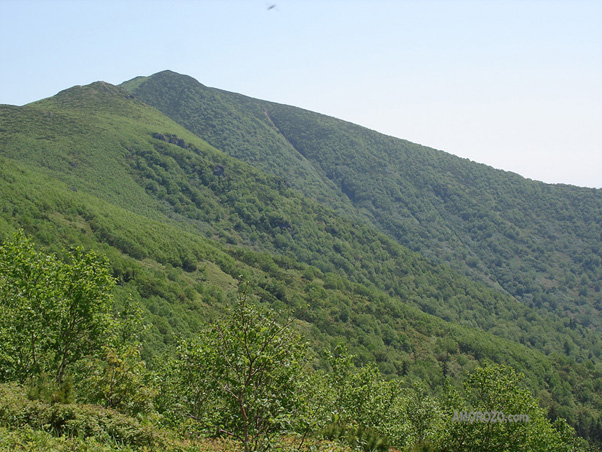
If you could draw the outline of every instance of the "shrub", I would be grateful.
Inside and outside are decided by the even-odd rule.
[[[139,420],[127,416],[113,410],[91,405],[75,404],[51,404],[41,400],[30,400],[27,396],[24,388],[15,384],[2,384],[0,388],[0,426],[13,429],[31,428],[35,430],[45,430],[56,436],[62,435],[85,438],[91,437],[104,442],[116,442],[123,445],[159,447],[164,443],[165,439],[161,433],[149,425],[142,425]]]

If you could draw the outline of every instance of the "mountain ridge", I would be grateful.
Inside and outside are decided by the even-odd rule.
[[[157,170],[151,170],[150,174],[144,165],[151,164],[156,165],[157,159],[160,158],[159,154],[150,154],[146,151],[142,154],[136,154],[136,150],[129,149],[121,143],[123,135],[119,134],[119,140],[107,147],[107,151],[103,151],[99,153],[103,158],[107,156],[109,148],[115,156],[113,160],[103,161],[93,161],[90,165],[100,165],[104,167],[111,166],[111,172],[115,172],[116,167],[120,165],[124,167],[124,171],[118,174],[119,184],[109,181],[108,187],[105,187],[106,179],[100,179],[103,183],[103,189],[109,188],[111,190],[102,196],[113,203],[114,197],[123,197],[129,190],[125,190],[127,179],[131,180],[130,184],[132,192],[137,193],[125,198],[117,204],[140,213],[144,213],[144,208],[152,198],[156,209],[165,212],[161,215],[165,222],[167,212],[167,218],[175,219],[180,226],[188,224],[193,225],[196,218],[186,218],[185,209],[190,208],[195,209],[194,205],[197,201],[190,203],[187,193],[194,188],[186,184],[184,178],[190,177],[190,173],[186,174],[182,174],[180,179],[174,179],[174,182],[168,181],[162,173],[163,169],[175,164],[174,170],[182,171],[181,170],[186,158],[194,158],[193,155],[200,150],[205,153],[210,152],[210,148],[201,147],[201,148],[196,147],[188,149],[186,145],[182,146],[176,146],[169,144],[164,144],[164,141],[154,138],[156,132],[151,132],[164,125],[160,123],[153,126],[145,125],[136,136],[145,135],[145,146],[151,146],[161,151],[166,159],[163,163],[159,162]],[[218,202],[224,205],[232,205],[233,208],[232,213],[225,213],[226,217],[234,214],[238,216],[242,214],[245,222],[251,221],[255,231],[249,237],[253,234],[256,234],[262,230],[256,228],[269,228],[264,231],[269,231],[275,227],[277,232],[273,239],[263,231],[261,238],[262,246],[269,244],[274,238],[278,238],[284,247],[279,252],[286,251],[286,247],[290,247],[297,239],[292,236],[302,234],[300,237],[315,235],[315,230],[302,231],[303,227],[296,225],[295,213],[291,212],[283,216],[281,207],[280,212],[272,214],[268,217],[259,212],[256,214],[248,214],[249,205],[240,204],[239,194],[234,198],[230,198],[226,191],[224,194],[228,196],[220,201],[214,201],[211,205],[217,208]],[[247,168],[236,169],[236,165],[235,161],[227,161],[216,151],[211,151],[213,154],[212,161],[207,163],[202,171],[208,171],[207,175],[202,177],[209,177],[207,184],[215,184],[211,190],[217,190],[217,193],[225,189],[230,191],[233,187],[236,191],[235,185],[231,188],[227,188],[228,184],[237,183],[236,181],[228,178],[223,178],[215,175],[215,165],[219,165],[224,164],[228,173],[236,178],[241,177],[243,173],[253,174],[254,172]],[[77,164],[73,166],[71,161],[62,163],[60,171],[53,171],[54,174],[62,174],[65,182],[73,186],[76,182],[79,184],[78,190],[86,189],[85,181],[88,179],[94,179],[98,182],[98,176],[94,173],[89,173],[85,171],[84,164]],[[339,262],[340,267],[337,271],[346,272],[355,272],[354,268],[361,269],[363,264],[359,262],[353,263],[351,257],[354,251],[350,247],[346,252],[344,247],[335,243],[334,246],[340,250],[336,253],[340,256],[349,256],[344,258],[336,257],[336,262]],[[401,294],[407,291],[402,284],[400,285],[392,280],[388,282],[383,276],[388,273],[378,276],[368,276],[367,272],[361,277],[368,281],[377,282],[383,287],[388,286],[389,290],[397,291]],[[122,126],[114,119],[110,131],[120,131],[128,129],[129,132],[132,132],[130,120],[131,113],[128,109],[125,113],[117,109],[119,117],[127,118]],[[338,224],[332,220],[328,220],[324,213],[319,213],[326,225],[318,228],[324,231],[330,230],[336,231],[342,228],[348,228],[343,224]],[[163,184],[166,182],[173,187],[163,194],[164,198],[157,197],[161,194],[155,192],[156,188],[153,186],[154,180]],[[70,92],[65,92],[55,100],[58,107],[58,111],[54,110],[54,119],[60,121],[61,119],[59,113],[62,108],[64,97]],[[273,186],[275,190],[273,195],[267,195],[267,199],[286,189],[279,185],[278,180],[261,179],[263,183],[275,184]],[[317,266],[322,266],[322,271],[335,270],[336,268],[331,261],[325,260]],[[94,133],[96,143],[101,142],[105,145],[110,142],[109,137],[99,133]],[[83,89],[79,88],[71,92],[77,94],[84,93],[86,97],[89,90],[94,91],[97,85],[92,85],[92,87]],[[28,108],[46,108],[54,103],[48,100],[44,102]],[[374,243],[381,241],[382,239],[377,239],[373,232],[368,232],[368,241]],[[237,239],[231,236],[227,240],[236,242],[242,240],[239,244],[244,244],[246,240],[244,235]],[[19,157],[30,163],[35,160],[35,156],[29,156],[20,154]],[[150,175],[142,179],[131,178],[139,171]],[[316,252],[319,248],[315,248],[305,259],[306,263],[310,259],[314,259],[313,255],[317,256]],[[432,267],[431,264],[417,261],[417,269],[422,267],[427,268]],[[83,126],[79,128],[86,139],[87,143],[89,131]],[[58,145],[57,152],[66,145],[55,138],[53,143]],[[124,97],[122,92],[116,90],[112,93],[121,101]],[[100,108],[94,108],[95,115],[103,115],[104,111]],[[68,128],[71,134],[76,129],[72,123],[68,123]],[[134,102],[135,109],[142,108],[146,108],[130,99],[126,100]],[[197,196],[204,196],[205,202],[209,200],[210,191],[203,195],[194,195]],[[98,195],[98,189],[94,188],[89,190],[91,194]],[[15,154],[11,154],[10,150],[5,149],[5,155],[15,157]],[[182,131],[172,126],[172,131],[176,131],[180,134],[185,136]],[[184,210],[173,209],[183,202],[187,204],[182,204]],[[49,147],[43,150],[46,156],[52,149]],[[208,213],[209,217],[205,220],[206,224],[210,224],[211,213]],[[391,246],[384,241],[383,244],[390,252]],[[102,102],[107,91],[100,93]],[[429,301],[422,301],[423,307],[428,306]],[[90,120],[86,117],[85,122],[85,126],[89,125]],[[271,252],[279,251],[278,247],[274,247]],[[201,169],[192,170],[198,174]],[[401,255],[405,255],[409,257],[406,252],[401,252]],[[80,97],[76,96],[77,102],[81,101]],[[136,156],[134,160],[132,158],[132,151]],[[126,161],[130,162],[127,166],[123,165]],[[159,218],[155,215],[150,216],[155,219]],[[46,129],[44,127],[41,133],[44,134]],[[144,184],[144,189],[140,190],[142,184]],[[164,199],[168,199],[168,203],[166,205]],[[395,251],[399,256],[401,251]],[[200,228],[196,231],[202,231],[203,227]],[[394,271],[392,268],[385,272]],[[79,105],[79,109],[86,106]],[[60,157],[53,160],[60,161]],[[136,209],[136,202],[140,207]],[[444,317],[446,314],[438,314]],[[185,197],[181,198],[184,192]],[[170,195],[169,191],[174,191]],[[148,198],[148,202],[143,200]],[[298,199],[295,203],[300,203]],[[303,202],[297,206],[302,206]],[[104,149],[99,146],[98,149]],[[454,318],[457,314],[452,315]],[[138,145],[142,145],[141,141]],[[89,154],[87,158],[91,158]],[[369,279],[365,279],[367,275]],[[454,280],[452,276],[450,280]]]
[[[319,189],[307,189],[311,184],[293,180],[291,185],[310,197],[355,217],[362,217],[403,245],[439,262],[445,262],[477,281],[489,281],[521,301],[553,311],[560,305],[568,306],[568,315],[577,315],[587,323],[600,312],[599,286],[594,282],[602,276],[597,225],[602,223],[602,194],[600,190],[530,181],[517,174],[499,170],[436,150],[392,137],[334,118],[294,107],[253,99],[242,95],[202,86],[202,97],[196,97],[197,82],[189,77],[184,78],[185,90],[174,89],[180,82],[179,75],[170,71],[152,75],[131,91],[134,95],[156,107],[196,134],[205,138],[215,146],[274,175],[285,177],[282,169],[295,164],[290,151],[283,148],[275,158],[271,147],[261,147],[267,138],[247,133],[243,144],[238,142],[235,134],[224,132],[239,126],[243,131],[248,126],[240,118],[244,111],[254,120],[267,122],[275,127],[273,134],[280,136],[311,165]],[[558,287],[565,278],[563,269],[545,263],[571,260],[587,278],[584,282],[590,295],[575,304],[570,299],[582,291],[577,283],[571,281],[571,293],[567,296],[554,292],[548,285]],[[160,99],[178,98],[179,109],[174,111]],[[211,106],[226,98],[228,108],[217,111]],[[588,260],[596,265],[579,266],[585,247]],[[543,249],[541,244],[552,238],[559,247]],[[532,272],[534,260],[542,262],[538,271]],[[588,245],[580,246],[586,236]]]
[[[578,411],[597,413],[602,402],[588,386],[601,381],[600,359],[602,346],[595,319],[588,324],[551,309],[541,309],[471,279],[444,262],[411,250],[383,234],[372,222],[388,212],[375,208],[388,200],[366,195],[361,187],[376,186],[378,193],[407,200],[406,193],[387,193],[395,186],[377,186],[391,173],[387,167],[366,165],[368,180],[340,176],[341,169],[319,161],[314,154],[331,150],[351,164],[343,146],[317,148],[293,123],[295,118],[308,126],[317,120],[309,112],[269,106],[268,115],[250,97],[243,100],[250,105],[225,105],[221,121],[214,121],[213,140],[220,139],[219,124],[234,115],[244,121],[234,137],[252,141],[243,151],[262,157],[261,137],[270,136],[268,149],[278,144],[282,160],[296,155],[298,146],[315,161],[304,158],[304,169],[291,173],[299,177],[310,174],[307,190],[279,175],[270,174],[226,153],[127,91],[99,82],[86,87],[76,87],[23,107],[0,107],[0,189],[4,203],[0,212],[0,237],[20,228],[52,251],[79,243],[109,254],[121,299],[130,295],[141,302],[151,326],[145,353],[148,358],[173,345],[175,334],[192,334],[236,295],[237,281],[250,280],[257,301],[296,318],[296,326],[307,334],[317,349],[345,341],[360,363],[376,361],[384,374],[424,380],[439,390],[446,375],[457,378],[461,371],[487,359],[511,364],[528,375],[528,383],[556,413],[578,423]],[[394,142],[362,129],[357,138],[352,124],[346,135],[332,132],[323,124],[315,130],[318,135],[345,137],[347,143]],[[582,248],[594,246],[587,235],[597,217],[584,202]],[[541,223],[541,241],[563,238],[556,224]],[[435,214],[415,208],[413,221],[425,228]],[[522,228],[502,230],[503,222],[493,232],[494,240],[503,233],[521,240]],[[425,192],[429,202],[444,203],[445,192],[436,198],[431,187]],[[582,264],[592,267],[592,277],[599,268],[591,253]],[[289,141],[273,136],[272,119]],[[513,178],[506,183],[521,193],[521,180]],[[354,153],[355,161],[370,161],[370,154]],[[425,172],[424,189],[438,178]],[[141,87],[150,80],[144,77],[129,85]],[[565,210],[566,222],[573,221],[574,210]],[[236,130],[234,121],[222,132],[227,135]],[[532,266],[538,264],[531,256],[521,257]],[[546,188],[538,185],[531,189],[546,194]],[[450,165],[447,169],[461,172],[463,168]],[[561,284],[549,278],[544,284]],[[429,204],[416,198],[417,206]],[[506,255],[498,256],[504,266]],[[588,301],[588,294],[576,301]],[[230,150],[238,143],[232,138]]]

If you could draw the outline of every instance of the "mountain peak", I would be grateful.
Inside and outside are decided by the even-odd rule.
[[[59,92],[55,97],[64,99],[73,98],[89,97],[122,95],[126,92],[122,89],[103,81],[97,81],[87,85],[77,85]]]
[[[92,110],[97,111],[122,109],[133,102],[139,103],[124,88],[102,81],[98,81],[87,85],[77,85],[59,92],[55,96],[35,102],[31,105],[50,106],[50,105],[61,108],[67,108],[75,110]]]
[[[153,86],[162,86],[177,90],[188,89],[197,89],[204,90],[209,89],[191,76],[180,74],[170,70],[165,70],[146,77],[137,77],[128,81],[124,82],[119,86],[131,93],[135,92],[140,86],[148,82],[152,82]]]

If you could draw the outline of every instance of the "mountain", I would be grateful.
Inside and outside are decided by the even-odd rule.
[[[122,85],[138,98],[155,107],[214,146],[267,172],[283,178],[306,196],[354,218],[362,218],[403,245],[439,263],[445,263],[474,280],[488,283],[541,313],[550,312],[602,333],[602,298],[600,281],[602,277],[602,191],[563,185],[551,185],[533,181],[406,141],[387,136],[347,122],[297,108],[254,99],[237,94],[205,87],[190,77],[166,71],[144,78],[138,78]]]
[[[275,309],[282,317],[295,316],[295,326],[307,336],[316,351],[316,366],[322,366],[318,351],[344,341],[361,363],[376,361],[384,374],[428,381],[433,391],[440,391],[446,377],[455,377],[458,385],[464,371],[485,360],[506,363],[527,374],[527,384],[557,416],[566,416],[573,424],[599,416],[602,342],[595,317],[588,323],[577,315],[597,312],[595,278],[585,293],[573,296],[573,288],[555,275],[558,268],[570,273],[586,266],[592,279],[600,269],[589,253],[580,261],[570,253],[578,249],[584,252],[595,245],[590,236],[596,230],[598,193],[572,187],[551,187],[528,181],[317,114],[207,88],[187,77],[168,72],[114,86],[101,82],[70,88],[54,96],[22,107],[0,106],[0,239],[21,228],[41,246],[54,253],[78,244],[106,253],[119,284],[116,295],[122,304],[131,298],[142,303],[149,324],[143,353],[148,360],[171,349],[178,336],[192,336],[235,298],[239,281],[248,280],[258,301]],[[500,270],[530,265],[528,272],[547,275],[534,281],[557,298],[528,301],[527,293],[514,295],[510,284],[487,266],[487,246],[479,247],[479,219],[449,212],[462,201],[475,209],[488,207],[484,221],[501,250],[497,255]],[[490,206],[521,204],[501,196],[513,187],[518,198],[523,186],[533,188],[532,198],[541,201],[541,212],[534,208],[533,221]],[[487,175],[506,187],[485,206],[464,181],[472,171],[475,182]],[[540,215],[561,199],[566,199],[567,211],[557,213],[546,224]],[[434,194],[445,180],[450,181],[449,203]],[[153,93],[174,112],[154,103],[142,93]],[[571,194],[584,197],[582,203],[571,202]],[[462,263],[450,258],[470,252]],[[525,255],[503,254],[504,247]],[[550,258],[538,264],[533,255]],[[472,224],[461,231],[458,224]]]

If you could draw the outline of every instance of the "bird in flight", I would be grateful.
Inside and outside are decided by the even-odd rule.
[[[270,11],[268,10],[273,10],[276,6],[276,4],[270,4],[272,5],[268,5],[267,10]]]

